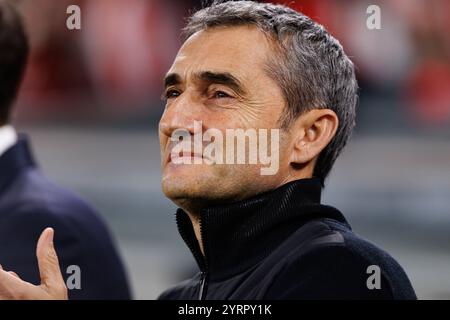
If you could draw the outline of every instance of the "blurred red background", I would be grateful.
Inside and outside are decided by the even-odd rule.
[[[37,122],[52,119],[69,118],[73,121],[133,121],[160,111],[159,97],[162,77],[170,65],[181,43],[179,35],[183,20],[190,10],[201,7],[200,1],[112,0],[58,0],[21,0],[19,5],[24,17],[32,45],[32,52],[19,101],[18,120]],[[305,13],[322,24],[339,39],[357,66],[362,98],[373,92],[385,96],[392,102],[390,116],[405,118],[398,122],[416,127],[445,128],[450,124],[450,26],[450,2],[443,0],[423,1],[419,0],[375,1],[381,10],[381,30],[369,30],[366,25],[368,1],[346,0],[329,1],[323,0],[300,0],[296,1],[279,1]],[[70,31],[66,27],[66,7],[71,4],[80,5],[82,29]],[[360,112],[364,114],[369,107],[362,105]],[[368,116],[372,116],[376,111],[367,110]]]

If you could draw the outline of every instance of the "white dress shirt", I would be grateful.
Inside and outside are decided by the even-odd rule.
[[[0,156],[1,156],[10,148],[17,143],[18,138],[15,129],[10,125],[3,125],[5,126],[0,126]]]

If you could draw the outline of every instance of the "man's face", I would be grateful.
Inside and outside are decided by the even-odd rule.
[[[185,164],[175,163],[172,151],[176,143],[170,139],[177,130],[184,130],[194,136],[194,121],[198,121],[197,132],[201,121],[200,131],[204,133],[209,129],[217,129],[223,133],[224,145],[223,154],[231,151],[225,147],[226,129],[255,129],[267,129],[266,137],[270,142],[270,130],[279,128],[278,121],[285,107],[285,100],[281,90],[274,80],[269,77],[264,70],[265,64],[272,53],[271,43],[261,31],[254,27],[241,26],[228,28],[215,28],[195,33],[184,43],[167,74],[165,92],[167,103],[159,125],[159,131],[162,162],[162,188],[167,197],[179,205],[192,201],[216,203],[242,199],[277,187],[285,182],[288,172],[288,151],[289,140],[285,132],[279,130],[279,167],[275,174],[261,175],[261,168],[269,165],[258,162],[254,164],[219,163],[211,164],[194,164],[194,158],[201,162],[203,154],[187,154],[193,164]],[[267,154],[274,147],[269,144]],[[262,140],[258,140],[258,149]],[[245,152],[247,160],[249,150]]]

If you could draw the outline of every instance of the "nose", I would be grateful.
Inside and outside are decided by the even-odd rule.
[[[188,131],[192,136],[194,133],[194,121],[201,121],[201,107],[200,103],[191,98],[187,92],[185,92],[168,105],[160,119],[159,126],[160,133],[161,133],[167,136],[171,136],[175,130],[183,129]]]

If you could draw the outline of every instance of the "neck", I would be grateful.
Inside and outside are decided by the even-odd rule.
[[[202,201],[194,201],[196,202],[194,205],[193,201],[185,200],[181,200],[177,201],[178,206],[184,210],[186,212],[190,219],[192,224],[196,239],[197,239],[201,252],[204,256],[204,250],[202,238],[201,234],[200,217],[201,211],[204,206],[199,204],[204,202]]]
[[[187,213],[192,223],[195,235],[197,240],[199,244],[200,249],[203,255],[205,255],[204,250],[202,238],[201,234],[200,223],[200,218],[199,214],[191,213],[187,211],[186,213]]]

